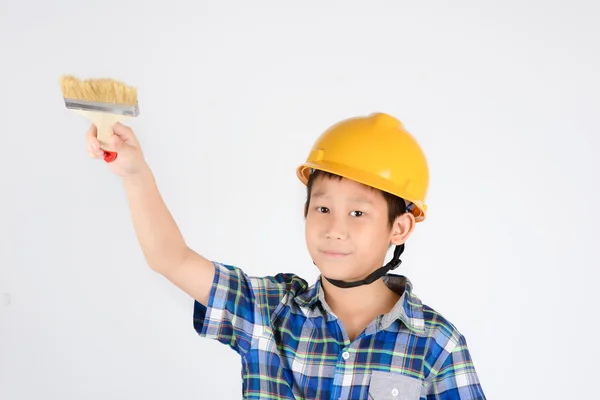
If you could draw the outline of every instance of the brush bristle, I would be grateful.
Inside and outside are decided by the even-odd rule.
[[[106,78],[81,80],[73,76],[63,76],[60,80],[61,90],[64,98],[70,99],[129,105],[136,105],[138,100],[136,88],[115,80]]]

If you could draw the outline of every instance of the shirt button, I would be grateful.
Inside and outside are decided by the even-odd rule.
[[[394,397],[398,396],[399,392],[398,389],[394,388],[392,391],[392,393],[391,393],[393,397]]]
[[[348,352],[344,352],[342,355],[343,359],[346,360],[348,359],[350,355],[349,354]]]

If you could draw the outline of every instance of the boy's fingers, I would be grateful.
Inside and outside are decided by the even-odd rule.
[[[98,152],[96,151],[100,151],[100,145],[99,141],[95,138],[90,138],[87,142],[87,146],[88,150]]]
[[[95,148],[94,147],[91,143],[88,142],[87,149],[89,155],[93,158],[98,158],[103,157],[103,151],[100,150]]]
[[[104,157],[104,152],[100,148],[100,144],[97,138],[97,128],[93,123],[88,130],[86,134],[86,146],[88,153],[91,157],[96,159]]]
[[[88,153],[91,158],[97,159],[103,157],[103,154],[98,154],[98,152],[92,150],[88,150]]]
[[[86,135],[88,139],[91,138],[96,138],[97,136],[97,129],[95,125],[93,124],[92,123],[90,127],[88,130]]]

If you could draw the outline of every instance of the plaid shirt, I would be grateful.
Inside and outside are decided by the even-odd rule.
[[[326,303],[320,281],[309,287],[305,280],[293,274],[281,274],[265,277],[249,277],[239,268],[215,262],[216,272],[207,308],[194,301],[194,329],[203,337],[214,339],[231,347],[241,356],[243,384],[242,392],[245,399],[397,399],[408,400],[461,399],[485,399],[465,338],[453,325],[437,312],[424,304],[413,294],[411,282],[403,276],[390,274],[383,276],[386,284],[402,296],[390,312],[377,318],[352,342]]]

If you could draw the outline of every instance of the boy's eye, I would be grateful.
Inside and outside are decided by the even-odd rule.
[[[354,216],[355,216],[359,217],[363,215],[363,212],[361,211],[354,211],[350,213]]]
[[[325,213],[329,211],[330,210],[326,207],[317,207],[317,211],[321,213]]]

